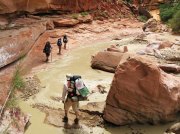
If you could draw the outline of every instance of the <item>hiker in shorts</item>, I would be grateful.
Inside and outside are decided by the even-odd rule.
[[[67,74],[66,76],[67,80],[65,84],[64,85],[62,97],[62,101],[64,104],[65,115],[63,119],[64,122],[67,123],[68,123],[68,117],[69,109],[72,105],[73,112],[74,110],[76,117],[74,120],[74,123],[77,124],[79,123],[79,102],[76,92],[74,81],[72,80],[73,76],[71,74]]]
[[[51,51],[52,48],[49,41],[47,41],[43,50],[43,51],[46,55],[46,62],[50,61],[49,60],[49,58]]]
[[[59,49],[59,53],[57,54],[61,54],[61,50],[62,42],[60,37],[57,42],[57,45]]]
[[[63,37],[64,49],[66,49],[66,45],[68,41],[67,36],[68,35],[64,35]]]

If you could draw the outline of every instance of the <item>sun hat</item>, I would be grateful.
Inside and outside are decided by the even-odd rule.
[[[66,75],[67,80],[71,80],[69,79],[74,75],[70,74],[66,74]]]

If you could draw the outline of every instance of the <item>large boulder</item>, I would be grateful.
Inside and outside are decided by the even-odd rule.
[[[74,12],[75,11],[86,11],[90,10],[95,9],[98,7],[98,4],[100,0],[1,0],[0,3],[0,14],[11,13],[20,11],[35,12],[48,12],[49,10],[53,10],[53,11],[57,10]]]
[[[106,51],[101,51],[103,52],[99,52],[94,56],[93,57],[91,63],[91,67],[94,69],[98,69],[114,73],[121,59],[122,59],[123,53],[116,52]]]
[[[158,30],[158,23],[156,19],[152,18],[148,20],[143,26],[143,31],[146,31],[144,30],[154,32]]]
[[[17,60],[26,54],[31,48],[40,35],[46,30],[46,23],[44,22],[36,24],[35,24],[25,27],[18,29],[7,30],[1,33],[0,36],[1,40],[0,47],[0,68],[13,62]]]
[[[108,121],[117,125],[123,125],[136,122],[144,123],[147,122],[153,123],[170,121],[174,120],[175,114],[179,111],[180,107],[180,79],[176,77],[169,74],[164,73],[155,63],[144,58],[138,57],[129,58],[125,61],[119,64],[116,70],[110,91],[107,97],[106,104],[104,112],[104,119]]]

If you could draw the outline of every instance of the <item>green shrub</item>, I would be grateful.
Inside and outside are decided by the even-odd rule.
[[[86,12],[81,12],[81,15],[84,16],[88,15],[90,13]]]
[[[164,4],[160,5],[160,17],[163,22],[168,22],[168,20],[170,20],[174,15],[174,13],[175,15],[177,11],[180,10],[180,4],[179,3],[177,4]]]
[[[176,33],[180,33],[180,9],[173,17],[170,21],[170,25],[172,29],[172,31]]]
[[[12,94],[6,104],[6,107],[11,108],[17,107],[18,105],[18,99],[13,95]],[[10,93],[13,94],[15,93]]]
[[[142,21],[140,22],[145,22],[149,19],[147,17],[142,15],[143,16],[138,16],[138,20]]]
[[[16,71],[13,78],[12,83],[12,87],[13,89],[17,89],[21,90],[25,87],[25,83],[23,79],[20,74],[20,72],[21,71],[17,70]]]

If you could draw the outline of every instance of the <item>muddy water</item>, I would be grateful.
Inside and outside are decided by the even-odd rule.
[[[96,85],[101,84],[105,85],[108,87],[112,81],[113,75],[112,73],[107,73],[102,71],[96,70],[91,69],[90,64],[91,59],[91,55],[96,53],[97,51],[102,50],[111,44],[113,43],[111,42],[107,43],[101,43],[93,45],[86,47],[80,47],[67,53],[67,55],[63,56],[60,60],[49,63],[49,65],[48,69],[46,69],[36,74],[40,80],[41,82],[41,86],[44,87],[36,96],[37,97],[32,98],[26,102],[22,102],[21,101],[20,106],[24,112],[29,113],[32,115],[31,122],[32,123],[26,132],[26,134],[36,134],[40,133],[47,134],[51,133],[54,134],[59,133],[63,133],[61,128],[53,127],[49,125],[43,123],[45,116],[45,114],[36,109],[33,108],[29,105],[33,104],[38,103],[46,105],[50,107],[59,108],[63,108],[63,104],[60,102],[55,101],[50,98],[53,97],[61,97],[62,91],[62,87],[65,79],[65,75],[68,73],[74,74],[78,74],[82,76],[87,86],[91,89],[93,89]],[[92,101],[105,101],[106,95],[104,95],[100,97],[102,98],[96,97],[93,99],[90,100]],[[82,102],[81,105],[83,105]]]
[[[91,69],[90,65],[91,55],[95,54],[97,51],[102,50],[111,44],[113,44],[116,42],[109,42],[107,43],[94,43],[96,44],[84,47],[80,47],[77,49],[67,53],[64,57],[57,61],[53,61],[52,63],[49,63],[49,67],[46,69],[41,71],[36,74],[40,80],[42,84],[43,89],[37,95],[26,102],[20,102],[20,106],[24,112],[32,114],[31,120],[31,124],[32,123],[28,129],[25,134],[47,134],[74,133],[72,132],[63,132],[63,128],[59,128],[48,125],[43,123],[44,122],[45,114],[36,109],[33,108],[29,105],[37,103],[48,105],[50,107],[59,108],[63,108],[63,103],[52,100],[51,97],[60,97],[62,92],[62,88],[64,81],[66,73],[78,74],[82,76],[87,86],[92,90],[96,85],[101,84],[109,87],[113,77],[113,74]],[[135,125],[119,127],[111,127],[109,126],[104,129],[99,128],[95,128],[95,133],[114,134],[130,134],[133,132],[140,132],[146,134],[162,134],[171,124],[165,125],[159,125],[155,126],[147,125]],[[92,101],[105,101],[107,95],[103,95],[89,99]],[[140,47],[142,48],[146,46],[140,45],[135,45],[131,43],[130,51],[136,50]],[[126,44],[131,39],[126,39],[115,43]],[[85,102],[82,104],[83,106]]]

